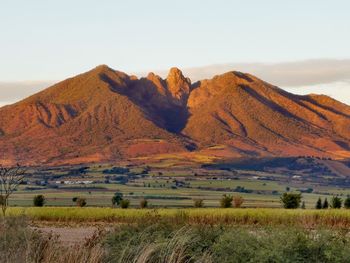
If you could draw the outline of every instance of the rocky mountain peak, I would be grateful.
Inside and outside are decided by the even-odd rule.
[[[169,91],[172,95],[173,98],[178,101],[178,104],[182,104],[186,103],[188,97],[191,90],[191,83],[190,79],[185,77],[182,72],[182,71],[175,67],[174,67],[172,68],[171,68],[166,79],[167,86]]]

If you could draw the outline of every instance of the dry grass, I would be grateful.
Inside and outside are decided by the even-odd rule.
[[[32,207],[30,208],[10,208],[8,214],[12,216],[19,216],[23,215],[34,221],[65,222],[72,222],[76,223],[85,222],[101,222],[124,223],[156,222],[164,220],[168,222],[211,225],[224,224],[251,225],[271,226],[278,225],[314,227],[317,226],[338,227],[345,228],[350,227],[350,211],[345,209],[311,210],[307,210],[265,209],[261,208],[257,209],[235,209],[231,208],[227,209],[211,208],[185,209],[124,209],[100,208],[56,207],[50,207],[36,208]]]
[[[67,246],[58,240],[58,236],[44,234],[39,231],[33,230],[28,227],[26,220],[22,217],[16,218],[7,218],[4,220],[0,220],[0,263],[8,263],[17,262],[30,263],[34,262],[47,263],[55,262],[60,263],[97,263],[102,262],[105,255],[105,251],[101,244],[102,233],[98,232],[88,239],[80,243],[73,246]]]

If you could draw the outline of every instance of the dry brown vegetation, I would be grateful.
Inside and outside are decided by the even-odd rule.
[[[49,263],[53,262],[62,263],[95,263],[102,262],[105,252],[100,243],[103,236],[101,233],[97,233],[83,242],[68,246],[60,242],[57,235],[49,234],[44,234],[37,230],[33,230],[28,227],[26,218],[20,217],[18,218],[8,218],[4,220],[0,220],[0,250],[1,254],[0,261],[2,263],[18,262],[29,263],[35,262],[39,263]]]
[[[99,223],[124,223],[128,224],[139,223],[146,223],[153,224],[161,221],[173,224],[210,225],[245,225],[268,226],[297,226],[307,228],[323,227],[338,228],[350,228],[350,211],[346,209],[331,209],[319,210],[297,209],[272,209],[256,208],[252,209],[218,208],[168,209],[128,209],[96,208],[88,207],[84,208],[74,207],[46,207],[38,208],[34,207],[28,208],[22,208],[14,207],[9,209],[8,215],[17,217],[25,215],[26,217],[34,222],[63,223],[86,223],[90,224]]]

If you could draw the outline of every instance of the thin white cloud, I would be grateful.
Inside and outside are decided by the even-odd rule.
[[[323,94],[331,97],[337,100],[347,104],[350,105],[350,83],[346,82],[334,82],[332,83],[307,86],[299,87],[301,86],[293,87],[286,87],[285,89],[290,92],[293,93],[303,95],[314,93],[312,94]]]
[[[350,59],[339,60],[331,59],[319,59],[317,60],[311,60],[270,64],[260,63],[238,63],[211,65],[207,66],[183,69],[184,75],[190,77],[192,81],[203,79],[211,78],[216,75],[235,70],[252,74],[268,82],[288,90],[288,91],[299,94],[316,93],[326,94],[345,103],[350,104]],[[31,95],[53,84],[55,81],[32,81],[28,82],[22,81],[20,82],[0,82],[0,106],[13,103]],[[159,76],[166,77],[168,71],[158,71]],[[136,74],[140,76],[146,74]]]
[[[350,59],[339,60],[331,59],[319,59],[317,60],[310,60],[291,62],[269,64],[263,63],[241,63],[221,64],[205,66],[201,67],[189,68],[183,70],[184,75],[190,77],[192,81],[210,78],[216,75],[235,70],[252,74],[263,80],[287,90],[290,92],[303,95],[312,93],[328,95],[338,100],[350,105]],[[162,71],[158,74],[166,78],[167,72]]]
[[[29,96],[34,94],[47,87],[53,84],[55,82],[51,81],[20,81],[18,82],[0,82],[0,107],[6,105],[14,103]]]
[[[250,73],[264,80],[281,87],[290,87],[311,85],[332,83],[333,82],[350,82],[350,59],[339,60],[331,59],[319,59],[315,60],[310,60],[269,64],[259,63],[238,63],[226,64],[212,65],[201,67],[183,69],[184,74],[189,76],[193,80],[198,80],[208,78],[210,78],[215,75],[234,70]]]

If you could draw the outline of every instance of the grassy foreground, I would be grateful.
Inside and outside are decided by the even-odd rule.
[[[309,209],[304,210],[300,209],[295,210],[277,209],[266,209],[262,208],[256,209],[228,209],[212,208],[190,209],[130,209],[98,208],[88,207],[84,208],[74,207],[47,207],[37,208],[33,207],[27,208],[13,207],[8,210],[8,216],[24,216],[33,221],[70,222],[99,222],[122,223],[136,223],[165,221],[175,223],[200,224],[212,225],[223,224],[256,225],[269,226],[280,225],[314,227],[318,226],[337,227],[350,227],[350,211],[343,209],[313,210]]]
[[[144,263],[238,263],[246,262],[259,263],[274,263],[317,262],[324,263],[349,262],[350,254],[350,238],[348,230],[323,228],[311,229],[289,226],[247,226],[225,225],[205,226],[199,225],[177,224],[166,222],[147,224],[117,224],[106,232],[98,232],[90,238],[73,246],[68,246],[62,243],[52,235],[44,235],[28,226],[25,217],[9,218],[0,221],[0,262],[47,263],[55,262],[60,263],[110,263],[114,262],[127,263],[131,262]]]

